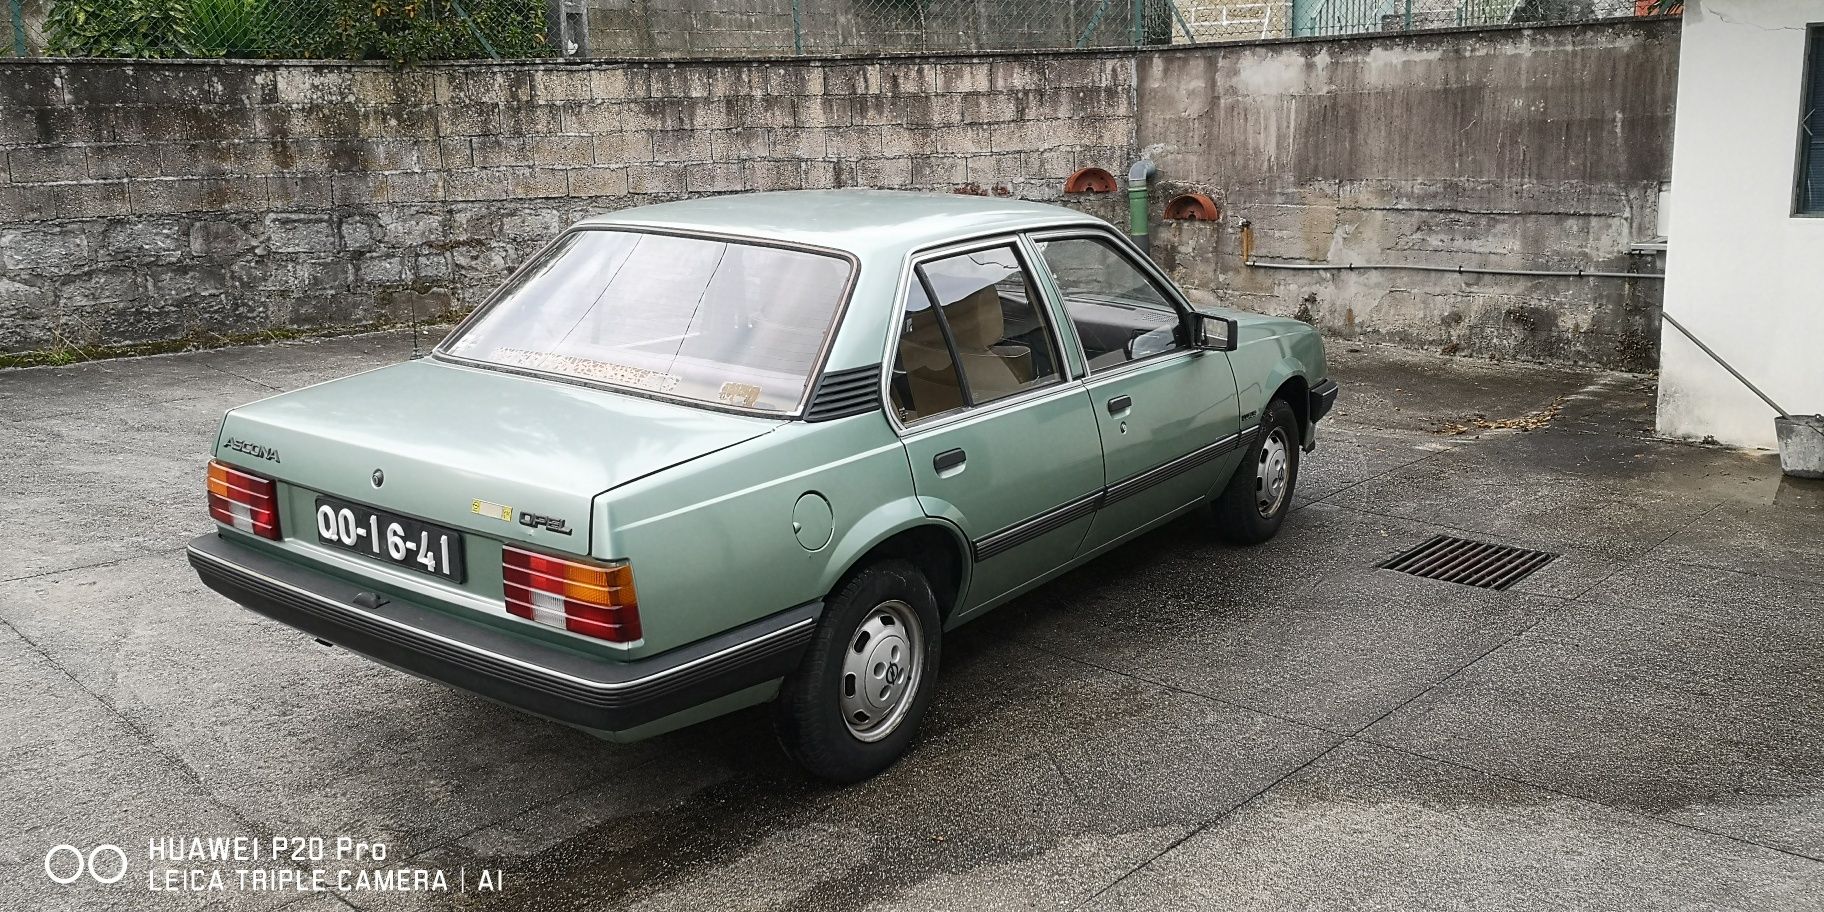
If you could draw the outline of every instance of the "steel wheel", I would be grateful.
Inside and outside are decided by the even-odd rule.
[[[1289,475],[1289,446],[1287,434],[1282,427],[1273,427],[1261,447],[1255,478],[1256,506],[1261,516],[1270,518],[1278,511],[1286,495]]]
[[[850,638],[843,658],[839,697],[844,722],[853,736],[865,742],[877,741],[892,733],[903,720],[921,684],[924,663],[922,626],[916,611],[904,601],[889,600],[869,610]]]

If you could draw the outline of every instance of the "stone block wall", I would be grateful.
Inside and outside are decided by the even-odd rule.
[[[1122,176],[1138,153],[1155,160],[1153,254],[1186,285],[1223,304],[1308,318],[1328,333],[1457,353],[1645,369],[1655,364],[1660,283],[1653,281],[1381,270],[1277,271],[1242,264],[1240,219],[1250,224],[1257,259],[1316,265],[1384,264],[1522,270],[1662,271],[1662,256],[1630,252],[1655,236],[1669,162],[1678,30],[1675,20],[1629,20],[1602,24],[1129,51],[669,63],[384,65],[0,61],[0,354],[71,347],[237,338],[258,332],[389,323],[471,308],[560,227],[590,212],[708,193],[855,186],[1003,194],[1072,204],[1125,224],[1123,194],[1062,198],[1064,177],[1091,164]],[[1225,215],[1217,222],[1163,221],[1164,202],[1186,190],[1212,195]]]
[[[1121,170],[1133,145],[1132,56],[1071,54],[1001,58],[752,63],[392,66],[204,63],[0,62],[0,352],[229,337],[269,330],[393,323],[472,307],[563,226],[588,213],[699,194],[861,186],[989,193],[1056,200],[1068,173],[1086,164]]]

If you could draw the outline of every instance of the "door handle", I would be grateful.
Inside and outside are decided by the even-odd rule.
[[[1126,395],[1121,395],[1109,399],[1107,403],[1107,410],[1112,415],[1121,413],[1131,408],[1132,404],[1132,400],[1130,396]]]
[[[940,473],[963,466],[966,461],[966,452],[959,448],[949,450],[936,455],[933,460],[934,469]]]

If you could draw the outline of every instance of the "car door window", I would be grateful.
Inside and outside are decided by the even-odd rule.
[[[941,305],[932,312],[964,380],[965,402],[977,406],[1061,380],[1060,363],[1043,305],[1026,268],[1012,245],[1003,245],[926,262],[916,270],[922,286]],[[910,317],[906,329],[909,334],[923,331]]]
[[[966,401],[961,382],[939,316],[922,284],[915,279],[908,292],[892,377],[889,386],[890,397],[902,423],[908,424],[962,408]]]
[[[1190,346],[1180,313],[1151,277],[1108,241],[1092,238],[1066,238],[1040,241],[1038,248],[1063,298],[1064,307],[1081,342],[1090,372]]]

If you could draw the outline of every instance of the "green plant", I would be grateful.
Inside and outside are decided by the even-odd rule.
[[[312,29],[321,29],[321,17],[315,3],[299,2],[295,0],[190,0],[189,16],[194,48],[199,56],[224,57],[260,57],[285,56],[313,43]]]
[[[363,59],[388,59],[403,63],[430,60],[482,58],[495,55],[505,58],[542,57],[550,54],[545,35],[545,9],[541,0],[477,0],[472,4],[459,4],[450,0],[333,0],[334,9],[324,36],[314,49],[319,55]],[[486,37],[486,46],[477,37],[477,32]]]
[[[72,348],[67,348],[59,344],[43,353],[43,362],[48,365],[57,366],[69,365],[76,362],[80,356],[79,350]]]
[[[192,37],[185,0],[57,0],[47,18],[47,48],[51,54],[59,56],[138,58],[154,58],[192,55]]]

